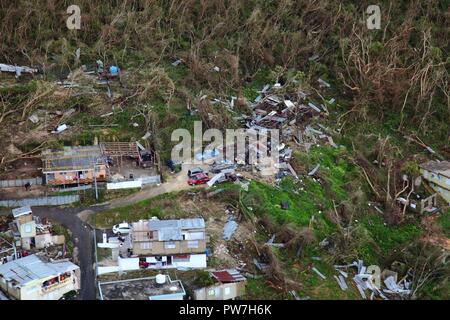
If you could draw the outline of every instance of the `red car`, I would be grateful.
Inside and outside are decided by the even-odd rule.
[[[192,185],[196,185],[205,184],[211,179],[204,173],[197,173],[199,174],[192,175],[188,180],[188,184],[192,186]]]

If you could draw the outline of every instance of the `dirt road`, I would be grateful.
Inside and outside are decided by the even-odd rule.
[[[182,169],[179,173],[171,175],[167,180],[167,182],[163,183],[158,186],[154,186],[146,188],[132,195],[125,197],[112,200],[107,203],[103,204],[105,208],[109,209],[114,208],[125,206],[131,204],[144,200],[149,199],[162,194],[176,191],[180,191],[193,188],[187,184],[187,173],[189,168],[194,167],[192,166],[184,165]],[[196,167],[201,167],[206,170],[208,165],[201,165]]]

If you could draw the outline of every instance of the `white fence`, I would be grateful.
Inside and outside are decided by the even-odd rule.
[[[37,178],[26,179],[6,180],[0,180],[0,188],[19,187],[25,186],[25,184],[29,183],[32,185],[42,185],[43,183],[43,181],[41,177],[35,177]]]
[[[145,185],[156,184],[162,183],[159,175],[156,176],[144,176],[140,177],[135,180],[125,181],[121,181],[117,182],[107,183],[107,189],[109,190],[124,189],[136,188],[140,188]]]
[[[9,207],[36,206],[55,206],[69,204],[80,201],[79,195],[65,195],[63,196],[52,196],[36,198],[31,198],[12,200],[0,200],[0,207]]]
[[[134,180],[130,181],[126,181],[111,183],[107,183],[107,189],[110,190],[124,189],[137,188],[141,188],[142,186],[142,181],[138,180]]]
[[[141,181],[142,181],[142,185],[155,184],[160,184],[161,182],[160,176],[158,175],[154,176],[143,176],[138,179]]]

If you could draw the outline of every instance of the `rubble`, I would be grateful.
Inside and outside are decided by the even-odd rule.
[[[227,241],[229,241],[236,230],[238,225],[233,216],[230,216],[224,227],[223,232],[223,239]]]
[[[334,268],[341,274],[334,277],[343,291],[348,287],[345,281],[349,274],[341,269],[356,268],[356,273],[352,279],[362,298],[362,299],[366,299],[370,298],[372,300],[377,297],[378,297],[384,300],[389,300],[389,297],[406,298],[411,294],[410,285],[411,283],[407,281],[405,276],[401,281],[397,282],[397,273],[393,271],[385,269],[380,275],[369,273],[367,273],[367,267],[364,266],[363,260],[358,260],[346,265],[335,265]],[[382,288],[381,279],[386,287]]]
[[[32,68],[25,66],[17,66],[13,65],[3,64],[0,63],[0,72],[11,72],[15,73],[16,78],[20,77],[22,73],[31,73],[29,74],[37,73],[38,71],[38,69]]]
[[[321,273],[316,267],[314,267],[310,269],[315,272],[318,276],[324,280],[326,280],[326,276]]]

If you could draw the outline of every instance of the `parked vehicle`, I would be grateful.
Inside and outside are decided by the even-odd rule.
[[[198,167],[188,170],[188,177],[191,177],[197,174],[202,173],[207,174],[202,168]]]
[[[192,175],[188,180],[188,184],[192,186],[192,185],[196,185],[205,184],[211,179],[204,173],[199,173],[195,175]]]
[[[113,233],[116,234],[126,234],[131,232],[131,226],[127,223],[119,223],[121,224],[114,225],[112,229]]]

